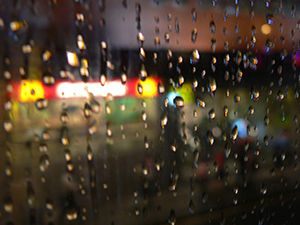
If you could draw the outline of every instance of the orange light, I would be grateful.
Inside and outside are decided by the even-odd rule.
[[[261,30],[262,33],[266,35],[270,34],[271,30],[271,26],[267,24],[263,24],[265,25],[262,25]]]

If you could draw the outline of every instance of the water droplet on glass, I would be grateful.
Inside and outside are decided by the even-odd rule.
[[[41,143],[40,145],[39,143],[38,151],[42,153],[44,153],[48,151],[48,147],[47,144],[43,143]]]
[[[175,106],[180,108],[184,106],[184,99],[180,96],[176,96],[173,101],[173,102]]]
[[[8,101],[4,103],[4,109],[7,111],[11,111],[12,109],[12,107],[13,105],[11,100],[8,100]]]
[[[91,116],[92,111],[90,105],[87,103],[85,103],[84,110],[83,109],[84,115],[86,118],[87,118]]]
[[[52,53],[49,51],[47,50],[43,52],[42,57],[43,62],[45,62],[49,61],[52,56]],[[74,57],[72,60],[75,60],[71,62],[71,58],[69,62],[69,57],[68,59],[68,61],[71,66],[78,66],[78,61],[77,61],[77,63],[76,65],[76,62],[75,62],[76,59]],[[75,57],[74,55],[70,55],[70,54],[74,54],[76,53],[67,52],[67,58],[68,56],[71,57],[73,57],[71,56]],[[78,59],[76,54],[76,56],[77,60],[79,60]]]
[[[234,102],[236,103],[240,102],[240,97],[237,93],[234,97]]]
[[[284,92],[281,91],[281,88],[277,93],[277,99],[278,101],[282,101],[283,100],[285,96]]]
[[[142,111],[142,121],[144,121],[145,122],[147,118],[147,115],[145,111]]]
[[[275,44],[269,39],[268,38],[265,44],[265,50],[268,52],[272,50],[275,46]]]
[[[235,6],[235,16],[238,17],[239,15],[239,5],[237,3]]]
[[[73,67],[78,67],[79,63],[78,57],[76,53],[70,52],[67,51],[67,60],[69,65]],[[46,52],[43,54],[43,58],[47,59],[50,58],[50,57],[52,55],[48,56],[50,54],[45,54],[48,52],[51,54],[49,51]]]
[[[267,134],[264,138],[265,147],[266,146],[270,145],[269,144],[269,138]]]
[[[286,159],[286,155],[284,150],[282,150],[281,156],[281,160],[284,161]]]
[[[170,225],[175,225],[176,219],[175,211],[173,210],[171,210],[168,221]]]
[[[46,208],[49,210],[53,210],[54,208],[52,200],[48,199],[46,201]]]
[[[93,152],[91,147],[89,143],[87,146],[87,159],[88,161],[92,161],[93,159]]]
[[[122,4],[124,8],[127,8],[127,0],[121,0]]]
[[[191,17],[193,22],[195,23],[197,19],[197,13],[195,8],[192,8],[191,13]]]
[[[154,42],[154,43],[157,48],[160,44],[160,40],[159,37],[155,37]]]
[[[41,172],[45,172],[48,167],[49,167],[50,163],[50,161],[48,155],[45,154],[41,156],[39,162],[39,167]]]
[[[259,98],[260,93],[259,92],[255,87],[256,86],[252,86],[251,91],[251,99],[255,101],[257,101]]]
[[[215,22],[213,21],[211,21],[209,25],[211,34],[215,34],[216,29]]]
[[[196,49],[195,48],[192,52],[190,59],[190,63],[193,64],[199,63],[198,62],[200,58],[200,54],[198,50]]]
[[[178,81],[179,87],[181,87],[184,83],[184,77],[181,75],[180,74]]]
[[[215,52],[216,48],[216,45],[217,43],[215,38],[212,38],[211,41],[211,48],[212,52]]]
[[[166,43],[169,43],[170,39],[170,34],[169,33],[165,33],[164,38]]]
[[[69,118],[66,112],[62,112],[60,116],[60,121],[64,124],[68,123],[69,119]]]
[[[248,110],[248,114],[251,115],[255,114],[254,113],[254,109],[251,105]]]
[[[141,49],[143,46],[143,42],[144,44],[145,39],[144,35],[140,32],[139,31],[137,38],[139,46]]]
[[[69,205],[66,211],[66,216],[67,220],[72,221],[77,219],[78,215],[78,210],[76,206],[74,205]]]
[[[10,132],[13,128],[12,122],[10,121],[6,122],[5,123],[4,121],[3,126],[6,132]]]
[[[140,48],[139,51],[139,53],[141,61],[143,61],[144,62],[146,57],[146,53],[144,49],[145,48]]]
[[[161,119],[161,124],[160,122],[162,129],[167,125],[168,120],[168,116],[165,114],[164,114]]]
[[[178,33],[179,33],[179,22],[177,16],[175,19],[175,32]]]
[[[163,95],[165,91],[165,89],[164,85],[160,82],[159,82],[157,90],[159,95]]]
[[[139,2],[138,1],[135,5],[135,11],[138,16],[141,12],[141,6]]]
[[[35,103],[36,108],[40,110],[43,109],[47,108],[49,103],[48,99],[38,99]]]
[[[143,65],[142,63],[139,75],[141,81],[145,81],[148,75],[147,74],[146,68],[144,63]]]
[[[194,28],[191,33],[191,39],[192,43],[196,43],[195,42],[197,38],[197,34],[198,32],[196,28]]]
[[[63,129],[62,127],[61,139],[61,143],[66,146],[67,145],[69,145],[69,139],[68,128],[64,127]]]
[[[231,137],[233,141],[233,142],[237,139],[238,135],[238,127],[237,126],[233,126],[235,127],[233,128],[231,133]]]
[[[268,126],[270,122],[270,119],[268,115],[267,114],[264,118],[264,122],[265,126]]]
[[[254,10],[252,9],[250,9],[249,16],[250,14],[250,19],[253,20],[254,18]]]
[[[12,213],[13,211],[13,203],[11,197],[8,197],[4,199],[4,210],[8,213]]]
[[[215,93],[215,92],[217,88],[216,80],[214,78],[210,77],[209,78],[208,92],[210,92],[211,97],[214,97]]]
[[[157,171],[160,171],[162,166],[163,166],[164,163],[163,162],[161,158],[159,157],[158,156],[155,160],[155,167]]]
[[[157,6],[159,4],[159,0],[153,0],[153,1]]]
[[[195,150],[193,154],[194,156],[194,164],[195,168],[198,168],[198,163],[200,155],[200,154],[199,150]]]
[[[110,123],[108,122],[107,121],[106,128],[106,134],[108,137],[112,137],[113,135],[113,134]]]
[[[44,75],[43,79],[43,83],[46,85],[51,85],[55,84],[55,79],[51,74],[47,74],[45,75]]]
[[[159,27],[157,25],[155,28],[155,33],[158,35],[160,31]]]
[[[216,115],[215,110],[213,109],[211,109],[208,114],[208,119],[211,121],[215,119]]]
[[[171,60],[173,55],[171,50],[168,50],[166,56],[167,54],[167,60],[170,61]]]
[[[212,132],[209,130],[207,133],[207,140],[210,145],[213,145],[214,141],[214,137]]]
[[[228,142],[226,142],[225,147],[225,157],[228,158],[229,158],[231,151],[231,144]]]
[[[103,86],[105,85],[107,80],[106,75],[102,74],[101,75],[99,80],[102,87]]]
[[[202,197],[202,203],[205,204],[207,202],[208,198],[208,194],[205,192],[203,192]]]
[[[229,116],[228,115],[229,110],[227,106],[224,106],[223,111],[224,118],[225,117]]]
[[[108,115],[111,114],[111,109],[108,103],[106,103],[105,108],[105,110]]]
[[[148,167],[147,163],[145,161],[142,166],[142,172],[144,176],[148,175],[149,170]]]
[[[203,99],[202,99],[200,95],[197,95],[195,101],[196,105],[199,107],[205,108],[205,103]]]
[[[285,117],[285,113],[283,111],[281,114],[281,121],[284,122],[286,118]]]
[[[267,189],[264,184],[262,184],[261,191],[261,192],[264,196],[267,192]]]
[[[294,18],[296,14],[296,7],[294,3],[291,10],[291,16]]]
[[[179,175],[179,174],[175,168],[170,175],[170,182],[171,180],[169,188],[171,191],[175,191],[177,186]]]
[[[71,161],[71,153],[69,149],[66,149],[65,152],[65,159],[67,162]]]
[[[239,189],[236,185],[233,189],[234,194],[237,195],[239,191]]]
[[[191,198],[189,205],[189,209],[190,213],[194,213],[195,207],[193,200]]]
[[[245,220],[247,217],[247,213],[246,212],[242,212],[241,215],[242,220]]]
[[[127,75],[123,72],[121,76],[121,82],[122,84],[126,84],[127,80]]]
[[[139,83],[137,86],[137,92],[141,95],[143,92],[143,88],[141,84]]]
[[[88,133],[91,135],[93,135],[97,132],[98,128],[97,123],[98,122],[95,121],[91,122],[91,123],[88,129]]]
[[[27,199],[28,205],[33,206],[34,204],[35,197],[35,193],[31,182],[29,180],[27,183]]]
[[[12,166],[10,162],[8,162],[6,163],[5,172],[6,176],[10,177],[12,174]]]
[[[91,110],[95,113],[99,113],[100,111],[100,103],[93,97],[91,98],[89,104],[90,102],[89,106],[90,104]]]

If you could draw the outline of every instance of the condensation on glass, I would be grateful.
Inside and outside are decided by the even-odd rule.
[[[299,219],[299,109],[300,55],[299,51],[300,3],[294,0],[60,0],[0,0],[0,53],[1,89],[0,224],[8,225],[29,224],[106,224],[111,225],[174,224],[296,224]]]

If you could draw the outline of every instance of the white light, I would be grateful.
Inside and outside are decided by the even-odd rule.
[[[89,97],[88,92],[93,94],[96,97],[106,97],[108,93],[115,97],[125,96],[127,91],[127,90],[126,86],[122,85],[122,83],[118,81],[113,81],[109,82],[105,82],[107,83],[103,86],[98,82],[83,83],[77,83],[65,82],[58,84],[57,88],[56,89],[56,93],[59,98],[87,98]]]

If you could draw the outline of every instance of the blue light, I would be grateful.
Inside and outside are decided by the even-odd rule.
[[[243,119],[239,119],[233,123],[232,127],[233,129],[236,125],[238,128],[238,137],[241,138],[246,138],[247,136],[247,127],[249,124],[250,123],[246,120]]]
[[[174,106],[175,106],[174,103],[175,96],[176,97],[181,95],[179,93],[171,92],[167,95],[167,96],[169,103],[169,105]]]

